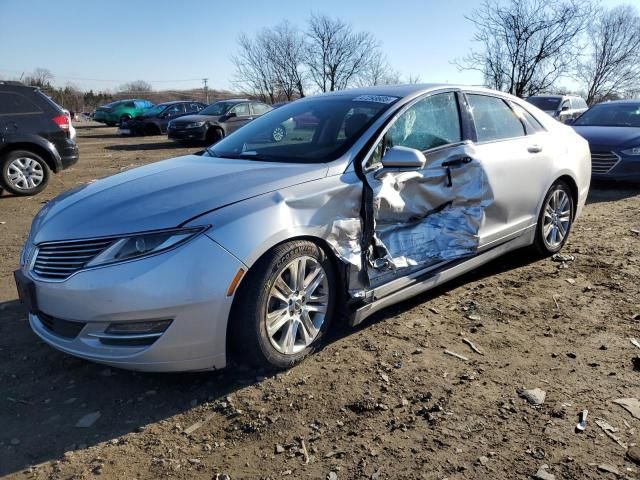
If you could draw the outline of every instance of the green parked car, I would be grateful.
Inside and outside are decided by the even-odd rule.
[[[113,102],[97,108],[93,115],[93,120],[111,126],[124,122],[143,114],[145,111],[154,106],[154,104],[146,100],[138,99],[131,99]]]

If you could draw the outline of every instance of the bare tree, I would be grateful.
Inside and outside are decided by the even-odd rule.
[[[481,44],[481,51],[473,51],[456,64],[461,69],[476,70],[483,74],[488,85],[505,90],[520,97],[537,93],[551,88],[558,79],[569,74],[574,70],[581,52],[579,40],[586,27],[592,11],[591,3],[587,0],[510,0],[506,3],[495,0],[484,0],[480,8],[467,18],[477,27],[474,40]]]
[[[24,78],[24,83],[35,86],[40,87],[50,87],[51,81],[54,77],[51,71],[45,68],[36,68],[32,73]]]
[[[585,61],[580,63],[577,72],[578,79],[587,91],[586,103],[591,104],[605,98],[615,96],[623,96],[626,91],[640,88],[640,16],[637,9],[631,6],[620,6],[607,10],[599,10],[588,30],[590,42],[590,49]]]
[[[145,93],[150,92],[154,89],[150,83],[143,80],[134,81],[122,84],[119,88],[120,91],[133,92],[143,92]]]
[[[396,70],[392,68],[386,56],[382,53],[376,50],[366,66],[357,78],[355,82],[357,86],[362,87],[381,85],[389,85],[402,83],[400,75]]]
[[[339,19],[334,19],[324,15],[311,14],[307,36],[307,64],[311,78],[315,84],[322,92],[338,90],[346,88],[355,82],[358,77],[366,70],[377,51],[378,44],[369,32],[353,32],[352,27]]]
[[[263,47],[267,50],[268,60],[271,64],[271,71],[279,91],[290,102],[295,96],[304,97],[307,79],[304,69],[304,64],[306,52],[304,40],[304,36],[286,20],[273,28],[264,30],[259,37]]]
[[[269,49],[265,44],[265,35],[260,35],[255,39],[251,39],[245,34],[241,34],[238,40],[240,50],[238,54],[232,57],[232,61],[236,67],[235,80],[236,85],[244,91],[260,98],[265,101],[274,102],[277,94],[277,83],[273,70],[273,66],[269,56],[270,54]]]

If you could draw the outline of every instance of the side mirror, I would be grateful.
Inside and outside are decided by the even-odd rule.
[[[426,163],[426,157],[422,152],[416,149],[400,146],[395,146],[387,150],[381,161],[382,166],[385,168],[410,168],[419,169],[424,167]]]
[[[230,112],[225,115],[226,119],[233,118],[237,117],[237,113],[234,112]]]
[[[567,111],[571,108],[568,106],[563,106],[561,109],[562,112]]]

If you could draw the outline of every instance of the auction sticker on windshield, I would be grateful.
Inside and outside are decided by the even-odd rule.
[[[397,100],[398,97],[389,96],[375,95],[361,95],[354,98],[353,101],[364,101],[369,102],[389,104]]]

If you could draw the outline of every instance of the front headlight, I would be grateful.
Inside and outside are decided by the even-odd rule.
[[[206,123],[203,121],[198,121],[200,122],[195,122],[189,123],[185,125],[185,128],[197,128],[201,127]]]
[[[621,152],[622,154],[632,156],[640,156],[640,146],[636,147],[633,147],[629,149],[623,150]]]
[[[165,251],[178,245],[184,243],[206,229],[208,227],[195,227],[137,234],[121,238],[116,240],[102,252],[84,266],[89,267],[101,265],[110,264],[142,257]]]

